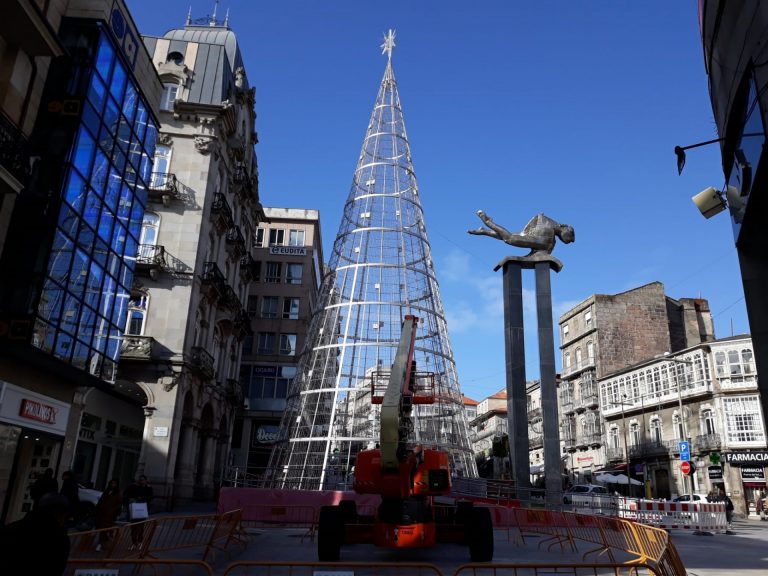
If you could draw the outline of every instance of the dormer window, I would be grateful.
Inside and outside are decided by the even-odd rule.
[[[162,109],[160,110],[173,111],[174,107],[175,100],[177,99],[178,89],[178,84],[172,83],[165,83],[160,107]]]
[[[184,55],[179,52],[175,51],[168,54],[166,62],[169,62],[178,65],[182,65],[184,61]]]

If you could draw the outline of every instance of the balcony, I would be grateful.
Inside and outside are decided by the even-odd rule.
[[[241,311],[243,307],[237,294],[232,287],[227,284],[225,284],[219,294],[219,302],[220,306],[225,307],[237,313]]]
[[[164,246],[160,245],[140,244],[136,260],[136,273],[147,273],[153,280],[157,280],[160,271],[166,267],[165,250]]]
[[[625,461],[625,451],[621,448],[615,448],[611,447],[606,449],[606,458],[608,462],[621,462]]]
[[[575,412],[574,401],[570,398],[561,398],[560,407],[564,414],[570,414]]]
[[[211,219],[218,231],[222,233],[228,230],[234,226],[234,223],[231,209],[223,193],[216,193],[214,196],[211,211]]]
[[[120,352],[120,361],[148,361],[152,359],[152,354],[155,341],[153,337],[148,336],[128,335],[124,335],[121,343]]]
[[[232,378],[225,379],[224,388],[224,392],[228,401],[238,408],[243,406],[243,392],[239,380]]]
[[[219,269],[215,262],[205,262],[203,266],[203,271],[201,277],[203,290],[209,298],[214,298],[220,296],[228,286],[227,286],[225,277]]]
[[[238,226],[233,226],[226,232],[226,249],[233,260],[238,260],[246,254],[246,248],[245,241]]]
[[[543,447],[543,435],[533,435],[529,436],[529,449],[531,450],[538,449]]]
[[[205,379],[211,379],[214,374],[214,360],[212,355],[202,347],[196,346],[190,350],[189,363],[191,371]]]
[[[246,335],[253,335],[253,330],[251,324],[251,319],[245,308],[238,311],[233,320],[233,333],[238,340],[242,340]]]
[[[174,173],[154,172],[153,171],[148,188],[148,196],[151,201],[161,202],[165,206],[169,206],[172,200],[176,199],[180,199],[179,189],[176,177]]]
[[[578,437],[577,445],[584,448],[593,447],[599,447],[602,443],[602,438],[600,432],[594,432],[590,433],[585,433]]]
[[[5,180],[10,187],[18,194],[28,183],[31,170],[30,165],[29,143],[19,128],[4,114],[0,113],[0,179]]]
[[[254,199],[258,197],[258,183],[256,177],[249,174],[247,170],[242,166],[238,166],[235,170],[232,176],[232,187],[236,195],[242,200],[246,200],[250,198]]]
[[[577,441],[575,435],[566,435],[563,439],[564,445],[566,449],[571,452],[577,451],[576,450]]]
[[[588,409],[595,409],[599,404],[599,397],[596,389],[592,388],[587,389],[582,391],[575,407],[577,411],[582,412]]]
[[[542,409],[540,404],[529,404],[527,407],[527,417],[529,422],[537,419],[542,417]]]
[[[240,279],[245,282],[258,281],[259,279],[259,273],[260,269],[259,262],[255,261],[250,254],[246,253],[240,260]]]
[[[701,452],[716,451],[721,449],[722,445],[720,434],[716,434],[712,434],[700,435],[695,438],[694,443],[694,450]]]
[[[595,365],[594,357],[588,357],[588,358],[577,361],[572,362],[570,366],[563,366],[562,369],[561,377],[565,378],[566,377],[589,368],[593,368]]]

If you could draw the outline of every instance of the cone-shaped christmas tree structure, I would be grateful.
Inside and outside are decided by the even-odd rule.
[[[426,396],[434,396],[434,403],[414,406],[412,440],[450,453],[453,472],[465,476],[477,476],[468,433],[468,428],[433,262],[391,59],[395,33],[389,32],[382,47],[388,59],[333,249],[297,375],[290,388],[286,411],[281,422],[280,439],[270,458],[270,480],[281,487],[309,489],[336,489],[348,486],[359,450],[374,447],[379,438],[379,416],[376,395],[383,394],[400,337],[403,317],[410,314],[420,318],[415,351],[417,382]]]

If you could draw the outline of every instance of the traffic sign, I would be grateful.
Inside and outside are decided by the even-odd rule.
[[[689,441],[679,441],[679,446],[680,460],[685,462],[686,461],[690,461],[690,456]]]
[[[681,462],[681,470],[684,475],[690,475],[692,472],[692,466],[690,461],[686,460]]]

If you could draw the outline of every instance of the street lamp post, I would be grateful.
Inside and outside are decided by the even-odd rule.
[[[690,451],[690,439],[687,428],[687,421],[683,409],[681,390],[680,380],[676,369],[675,372],[675,381],[677,389],[679,416],[682,426],[682,431],[683,439],[689,442],[689,453]],[[682,473],[682,467],[680,471],[681,481],[683,489],[683,493],[694,493],[692,484],[690,492],[688,490],[688,483],[686,479],[686,475]],[[693,362],[689,360],[684,360],[668,357],[666,352],[665,355],[665,359],[672,362],[692,366]]]

